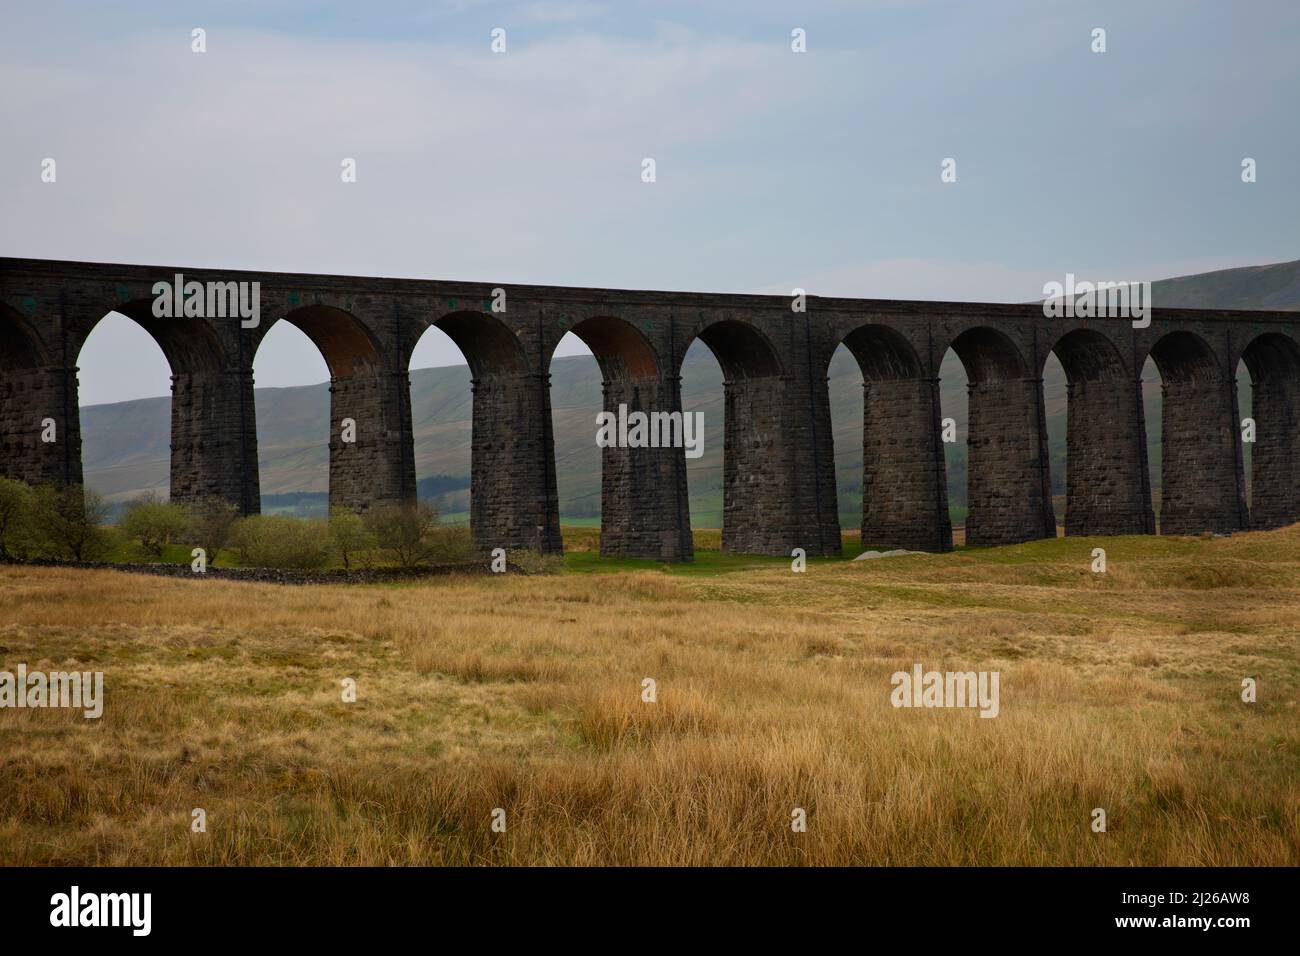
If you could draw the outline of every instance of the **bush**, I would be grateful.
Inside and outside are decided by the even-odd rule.
[[[350,569],[355,561],[367,567],[372,563],[372,553],[377,543],[376,537],[367,527],[361,516],[347,509],[336,508],[330,510],[329,523],[329,535],[331,548],[342,562],[345,569]]]
[[[213,498],[196,503],[191,510],[188,530],[191,540],[205,551],[208,564],[215,564],[220,553],[231,541],[235,525],[239,518],[239,512],[236,505],[223,499]]]
[[[446,526],[440,525],[432,530],[428,537],[427,558],[431,564],[440,565],[468,564],[474,561],[476,557],[469,528],[465,526]]]
[[[110,546],[110,537],[103,526],[108,510],[101,495],[79,485],[60,487],[44,485],[35,489],[32,517],[36,553],[62,560],[91,561],[104,557]]]
[[[378,549],[394,563],[404,568],[411,568],[428,562],[435,556],[438,519],[437,510],[425,501],[412,504],[396,503],[378,505],[367,512],[364,519],[366,527],[376,540]]]
[[[35,548],[33,518],[35,503],[35,494],[29,486],[22,482],[0,478],[0,559],[26,559]]]
[[[322,567],[328,562],[330,542],[327,525],[324,521],[294,518],[286,516],[259,516],[241,518],[235,524],[230,536],[230,543],[237,549],[241,563],[261,567],[310,570]]]
[[[176,541],[189,527],[190,517],[186,509],[179,505],[162,501],[151,493],[128,506],[118,525],[127,538],[137,543],[146,556],[156,559],[161,558],[165,546]]]

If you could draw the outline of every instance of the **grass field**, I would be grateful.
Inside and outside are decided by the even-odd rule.
[[[657,563],[602,562],[592,549],[592,529],[572,529],[562,574],[463,578],[399,586],[289,588],[215,580],[162,579],[114,572],[0,567],[0,669],[103,670],[107,704],[98,722],[66,710],[0,709],[0,864],[1300,864],[1300,528],[1221,539],[1057,539],[1014,547],[863,561],[822,561],[795,575],[785,560],[720,556],[715,533],[701,533],[697,566],[665,573]],[[919,663],[929,670],[998,670],[1001,713],[993,720],[962,709],[894,709],[890,675]],[[1242,678],[1258,679],[1258,703],[1241,702]],[[1108,573],[1091,573],[1091,550],[1107,549]],[[1092,809],[1106,809],[1108,832],[1092,832]],[[357,680],[357,702],[342,702],[342,679]],[[206,810],[207,832],[191,832],[192,809]],[[643,679],[657,681],[657,702],[641,701]],[[806,810],[807,832],[791,831],[793,809]],[[491,829],[494,808],[505,810],[506,832]]]

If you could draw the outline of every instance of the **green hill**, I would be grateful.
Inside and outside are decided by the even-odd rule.
[[[256,390],[260,473],[265,512],[324,513],[327,490],[328,385]],[[169,399],[165,397],[81,408],[85,483],[119,503],[151,489],[166,494],[169,450]],[[421,495],[436,502],[445,515],[459,516],[468,513],[471,401],[468,367],[456,366],[411,371],[416,463]],[[599,523],[600,455],[594,441],[596,413],[600,410],[601,380],[598,366],[591,356],[557,358],[552,364],[552,405],[561,511],[565,523]],[[1300,261],[1162,280],[1152,284],[1157,306],[1274,309],[1300,309]],[[722,375],[708,348],[696,342],[683,363],[683,408],[705,412],[705,454],[688,463],[692,524],[717,528],[721,523]],[[860,521],[862,398],[860,372],[848,351],[841,347],[830,365],[829,378],[840,509],[846,527]],[[964,517],[966,377],[959,360],[950,352],[941,368],[943,413],[959,422],[959,443],[947,446],[950,501],[956,518]],[[1065,377],[1053,356],[1045,370],[1044,385],[1055,494],[1065,493]],[[1150,365],[1143,377],[1155,486],[1159,486],[1160,383]],[[1240,373],[1243,416],[1249,410],[1249,378]]]

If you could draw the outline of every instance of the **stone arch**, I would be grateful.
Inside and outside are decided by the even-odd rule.
[[[316,346],[329,369],[332,380],[375,374],[382,366],[378,344],[370,331],[363,322],[351,313],[337,307],[317,304],[298,307],[286,313],[275,321],[285,321],[302,331]]]
[[[939,431],[938,381],[925,374],[922,359],[905,336],[887,325],[869,324],[853,329],[841,341],[854,357],[863,376],[863,476],[861,542],[864,548],[946,551],[952,547],[952,532]]]
[[[1197,534],[1207,531],[1226,533],[1248,526],[1248,520],[1238,427],[1239,420],[1235,376],[1228,375],[1219,356],[1205,339],[1193,331],[1177,330],[1160,337],[1148,352],[1162,380],[1161,447],[1161,502],[1159,529],[1161,534]]]
[[[229,355],[214,324],[206,318],[190,316],[158,317],[153,314],[153,298],[137,298],[115,304],[87,322],[77,324],[71,346],[76,351],[68,355],[74,374],[80,370],[82,352],[93,331],[112,312],[130,319],[156,343],[165,358],[170,374],[170,446],[168,487],[170,500],[181,505],[195,505],[214,499],[242,502],[241,490],[247,478],[238,431],[224,426],[237,411],[238,398],[229,373]],[[68,418],[76,417],[75,443],[79,477],[82,440],[78,395],[74,388]]]
[[[961,361],[971,385],[1017,380],[1027,377],[1029,365],[1019,348],[1006,333],[988,326],[976,326],[965,330],[956,336],[949,345]]]
[[[579,321],[568,330],[590,348],[600,366],[602,375],[607,382],[655,381],[660,377],[660,363],[654,348],[644,334],[629,321],[613,316],[596,316]]]
[[[430,327],[436,327],[450,338],[469,365],[471,380],[471,440],[469,506],[471,535],[478,551],[530,549],[548,553],[562,553],[558,511],[549,392],[546,375],[535,369],[519,335],[496,315],[476,310],[454,310],[423,322],[403,359],[407,367],[416,344]],[[414,430],[409,383],[405,389],[408,447]],[[414,482],[413,449],[411,471]]]
[[[968,380],[967,465],[967,545],[1005,545],[1056,535],[1056,526],[1051,497],[1050,469],[1041,379],[1030,372],[1030,364],[1021,350],[1007,334],[988,326],[966,327],[949,345],[964,367]]]
[[[631,421],[630,437],[640,440],[636,448],[617,444],[599,448],[600,551],[607,556],[639,557],[670,561],[688,560],[694,555],[690,537],[683,441],[686,420],[682,415],[678,382],[666,380],[654,346],[631,321],[611,315],[599,315],[579,321],[567,330],[590,348],[602,373],[601,411],[617,421]],[[595,430],[590,419],[578,427]],[[634,423],[644,417],[639,431]],[[591,441],[590,432],[579,441]]]
[[[1276,528],[1300,521],[1300,345],[1290,336],[1277,332],[1258,334],[1242,351],[1241,359],[1249,373],[1252,391],[1251,416],[1255,422],[1251,459],[1252,497],[1250,508],[1250,527],[1258,529]]]
[[[388,374],[378,338],[358,316],[334,305],[312,304],[290,308],[266,326],[266,333],[278,322],[285,322],[301,331],[317,349],[329,370],[328,507],[363,512],[376,503],[400,501],[409,496],[400,441],[402,407],[395,401],[398,391]]]
[[[1168,333],[1159,339],[1151,348],[1149,354],[1156,365],[1164,383],[1193,383],[1212,384],[1221,380],[1223,376],[1220,363],[1213,348],[1200,335],[1190,331],[1181,330]]]
[[[1066,375],[1066,535],[1107,535],[1153,533],[1155,529],[1146,448],[1146,434],[1140,382],[1111,338],[1092,328],[1076,328],[1061,335],[1051,347]]]
[[[696,337],[705,343],[719,363],[726,380],[733,381],[744,379],[782,376],[783,372],[779,354],[765,334],[749,323],[728,319],[711,323],[700,330]]]
[[[703,342],[720,366],[723,379],[722,550],[731,553],[790,554],[791,541],[799,541],[808,529],[793,527],[791,505],[797,495],[782,426],[794,411],[785,408],[786,383],[781,357],[767,336],[752,324],[732,319],[724,319],[706,324],[694,337]]]
[[[115,306],[98,317],[83,330],[77,345],[78,356],[90,334],[103,318],[112,312],[123,315],[135,322],[156,342],[168,361],[173,377],[199,372],[220,370],[228,365],[226,351],[216,330],[208,319],[197,317],[160,318],[153,315],[153,300],[135,300]]]
[[[1095,329],[1077,328],[1062,334],[1049,349],[1060,361],[1069,382],[1132,381],[1133,377],[1118,346],[1108,337]]]
[[[502,321],[490,313],[461,310],[447,313],[429,322],[420,331],[421,336],[430,326],[436,327],[450,337],[466,360],[476,382],[494,376],[515,376],[527,373],[529,365],[525,349],[517,334]]]

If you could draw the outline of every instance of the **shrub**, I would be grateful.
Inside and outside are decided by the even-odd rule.
[[[33,514],[35,506],[35,496],[33,490],[23,482],[0,478],[0,559],[22,559],[28,557],[34,546],[33,535]]]
[[[466,564],[476,559],[469,527],[463,526],[440,525],[432,529],[428,536],[427,561],[436,565]]]
[[[435,532],[438,526],[437,510],[427,502],[422,501],[414,504],[396,503],[378,505],[365,514],[365,526],[375,538],[378,549],[393,562],[404,568],[410,568],[426,563],[435,555]]]
[[[231,543],[238,551],[241,563],[262,567],[293,569],[315,569],[326,565],[329,555],[329,534],[325,521],[279,516],[258,516],[238,519],[231,533]]]
[[[356,513],[340,507],[330,510],[329,523],[329,535],[331,548],[342,562],[345,569],[350,569],[353,563],[358,561],[367,567],[371,562],[371,553],[376,546],[377,538],[367,527],[362,517]]]
[[[209,564],[215,564],[221,550],[227,547],[232,538],[234,527],[239,518],[239,512],[236,505],[223,499],[213,498],[198,502],[191,509],[188,531],[191,539],[197,546],[204,549]]]
[[[104,557],[110,545],[110,537],[103,527],[108,511],[101,495],[79,485],[60,487],[45,484],[34,491],[33,532],[37,545],[35,550],[51,557],[66,560],[91,561]]]
[[[165,546],[174,542],[188,529],[190,517],[186,509],[178,505],[160,500],[152,492],[127,507],[118,525],[129,540],[135,541],[146,556],[157,559],[161,557]]]

